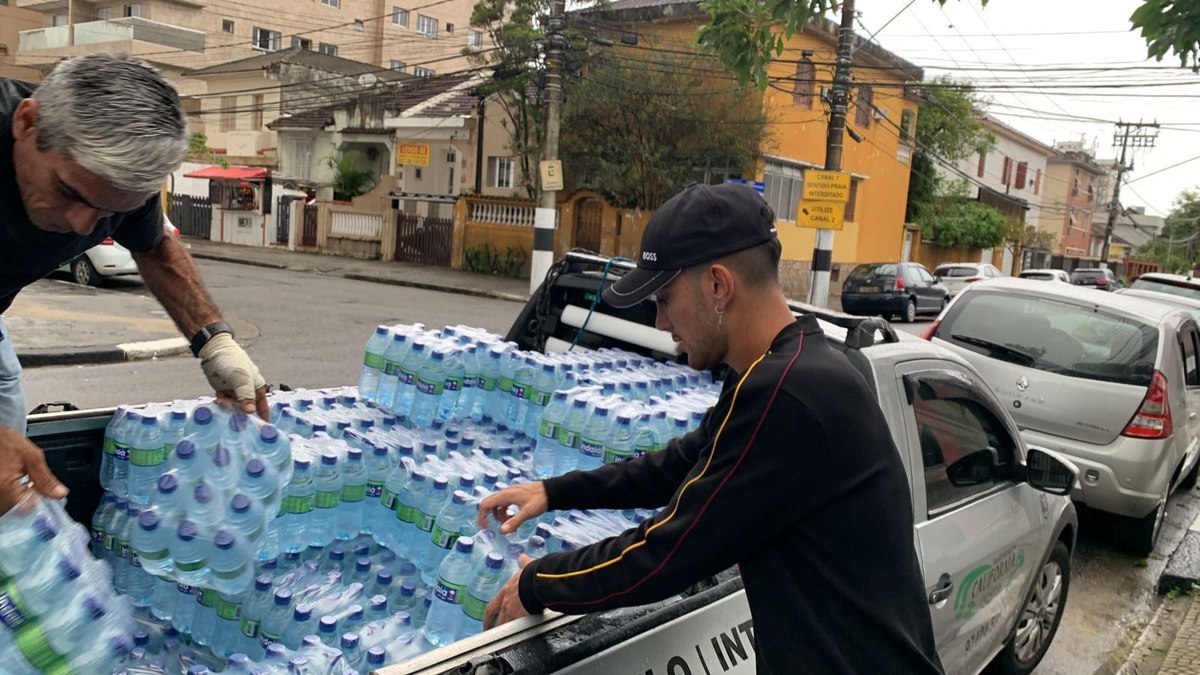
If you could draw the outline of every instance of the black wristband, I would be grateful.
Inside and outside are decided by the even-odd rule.
[[[196,333],[190,340],[190,347],[194,356],[199,357],[200,352],[206,344],[210,341],[212,337],[220,333],[227,333],[232,337],[234,334],[230,325],[223,321],[217,321],[206,326]]]

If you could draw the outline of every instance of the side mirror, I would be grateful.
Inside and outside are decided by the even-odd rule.
[[[995,475],[996,468],[999,463],[999,456],[995,449],[988,447],[968,454],[946,467],[947,476],[952,485],[956,487],[965,487],[983,484],[991,481]]]
[[[934,278],[934,283],[942,283],[943,279],[941,275],[935,275]]]
[[[1026,481],[1033,487],[1044,492],[1057,495],[1069,495],[1075,484],[1076,480],[1077,470],[1066,461],[1042,449],[1030,448],[1026,458]]]

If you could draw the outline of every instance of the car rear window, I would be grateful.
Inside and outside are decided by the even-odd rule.
[[[968,266],[955,266],[951,267],[946,267],[938,268],[938,273],[940,276],[953,278],[958,277],[968,277],[981,275],[981,272],[977,268]]]
[[[1169,281],[1153,279],[1139,278],[1132,283],[1131,288],[1146,290],[1174,295],[1191,299],[1200,300],[1200,288],[1180,284],[1176,284]]]
[[[1082,280],[1092,280],[1105,277],[1105,271],[1097,269],[1098,270],[1080,270],[1071,272],[1071,277],[1073,281]]]
[[[1158,329],[1141,322],[1065,301],[1006,293],[977,293],[963,298],[935,331],[937,337],[992,358],[1066,376],[1144,386],[1148,386],[1153,372],[1158,348]]]
[[[1021,273],[1020,276],[1022,278],[1040,280],[1053,280],[1055,275],[1048,273]]]
[[[848,278],[856,280],[863,280],[884,277],[895,277],[898,272],[898,265],[893,263],[887,264],[868,264],[860,265],[853,270]]]

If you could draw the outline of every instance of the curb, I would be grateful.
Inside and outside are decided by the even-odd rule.
[[[56,348],[24,349],[20,352],[20,362],[24,368],[70,365],[91,365],[143,360],[186,354],[190,354],[190,345],[183,337],[119,344],[111,347],[97,346],[60,349]]]
[[[345,273],[340,275],[346,279],[370,282],[435,291],[478,297],[525,303],[528,298],[500,292],[414,281],[402,279],[395,279],[356,273]]]
[[[197,258],[237,264],[241,264],[274,269],[290,269],[287,265],[262,261],[253,260],[203,252],[198,252],[194,250],[188,250],[193,258]]]
[[[1156,587],[1157,593],[1161,595],[1169,592],[1174,589],[1189,591],[1194,584],[1200,584],[1200,516],[1191,525],[1175,549],[1170,555]]]

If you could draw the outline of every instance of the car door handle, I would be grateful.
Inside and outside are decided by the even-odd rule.
[[[954,584],[952,579],[949,574],[943,573],[940,578],[937,585],[929,596],[929,604],[934,605],[938,604],[948,599],[953,592]]]
[[[1190,412],[1188,416],[1190,420],[1191,419],[1195,419],[1197,417],[1197,413],[1195,412]]]

